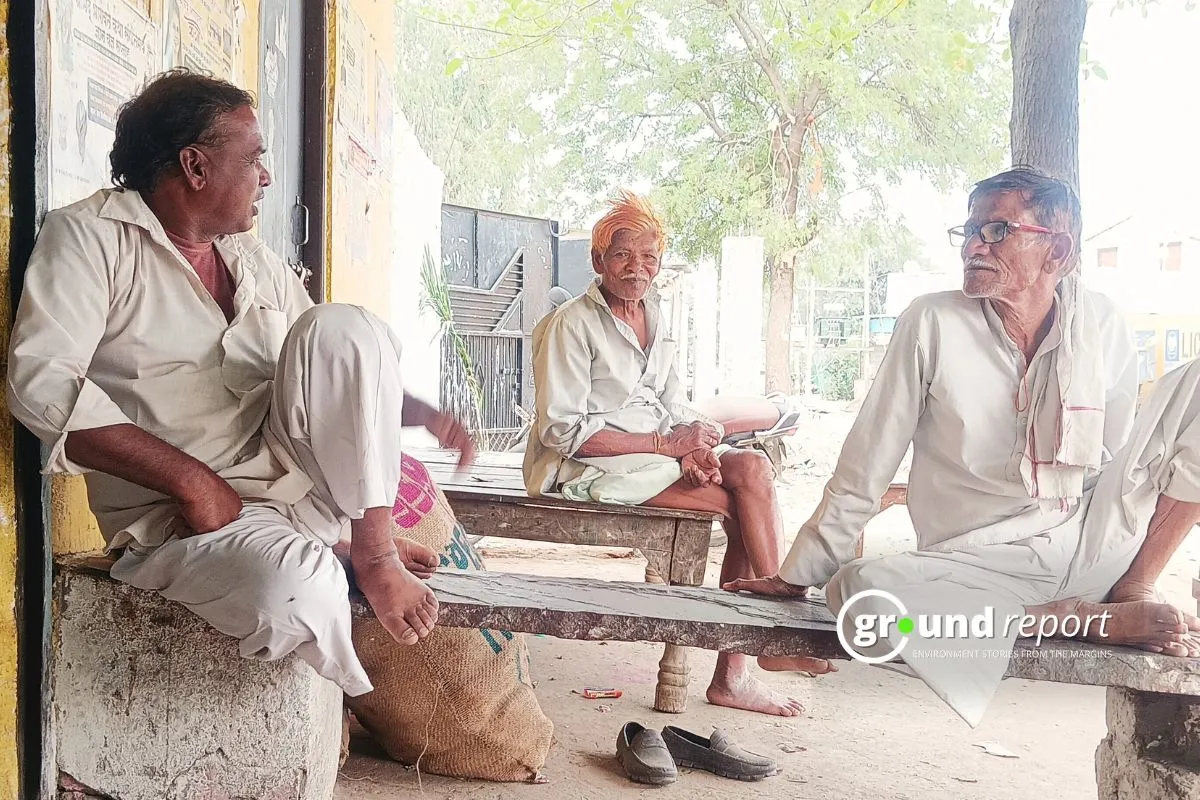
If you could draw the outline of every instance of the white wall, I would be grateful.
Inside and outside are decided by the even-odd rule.
[[[721,392],[745,395],[759,395],[765,391],[764,376],[765,349],[763,332],[764,238],[751,236],[739,237],[729,236],[722,240],[720,286],[720,319],[719,342],[720,384]]]
[[[405,119],[398,111],[396,117],[396,153],[394,173],[398,180],[393,195],[393,272],[390,322],[403,344],[402,373],[406,391],[436,407],[439,401],[440,355],[439,325],[435,316],[421,308],[423,295],[421,273],[426,246],[436,266],[441,264],[440,239],[441,208],[444,177],[440,169],[425,155]],[[435,444],[423,431],[413,431],[407,441],[415,445]]]

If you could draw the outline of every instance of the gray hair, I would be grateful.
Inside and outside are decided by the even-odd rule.
[[[1082,215],[1080,202],[1076,193],[1068,183],[1032,167],[1016,166],[1011,169],[988,178],[976,184],[972,190],[968,202],[968,209],[972,208],[980,198],[1006,192],[1019,192],[1041,226],[1052,228],[1065,225],[1067,232],[1072,235],[1074,242],[1073,260],[1078,258],[1082,232]]]

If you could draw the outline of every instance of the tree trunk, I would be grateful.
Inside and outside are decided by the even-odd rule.
[[[1079,191],[1079,119],[1078,86],[1080,51],[1087,9],[1086,0],[1014,0],[1009,23],[1013,61],[1013,99],[1010,129],[1013,163],[1038,168],[1067,181]]]
[[[791,395],[793,391],[793,383],[791,371],[791,333],[793,317],[794,279],[794,256],[791,252],[771,257],[768,266],[768,282],[769,286],[765,369],[766,373],[766,388],[768,393],[776,391]]]

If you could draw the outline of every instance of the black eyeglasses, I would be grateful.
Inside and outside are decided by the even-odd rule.
[[[974,236],[978,233],[982,242],[988,244],[1000,243],[1011,231],[1052,234],[1056,232],[1047,228],[1028,224],[1004,221],[990,221],[978,226],[959,226],[948,230],[951,246],[961,248]]]

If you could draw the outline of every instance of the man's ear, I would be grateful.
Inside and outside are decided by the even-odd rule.
[[[1053,243],[1044,268],[1046,272],[1060,275],[1065,275],[1073,262],[1073,256],[1075,252],[1075,245],[1073,237],[1068,233],[1055,233]]]
[[[189,187],[194,190],[201,190],[206,184],[210,165],[206,155],[196,147],[189,146],[182,149],[179,154],[179,165],[183,178]]]
[[[603,274],[602,254],[593,248],[590,252],[593,270],[597,274]]]

